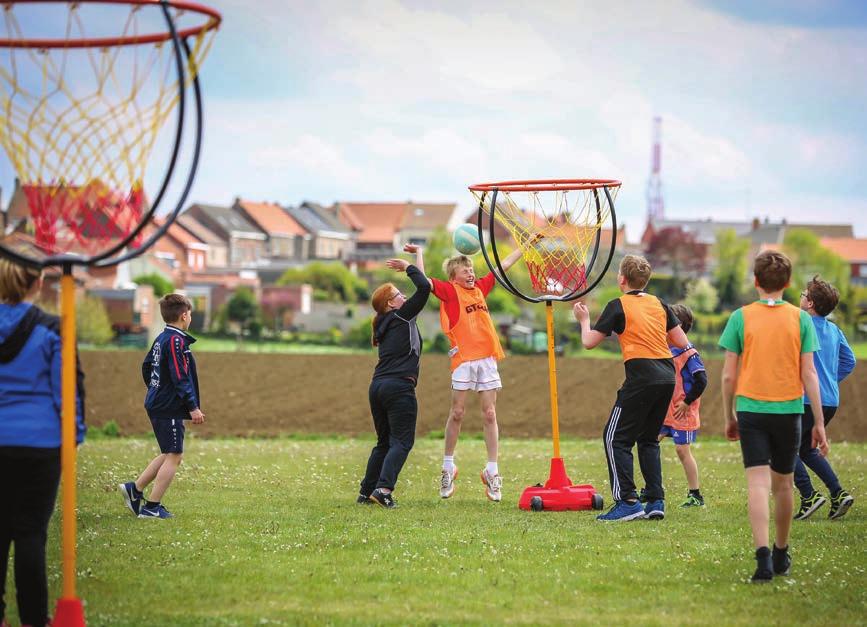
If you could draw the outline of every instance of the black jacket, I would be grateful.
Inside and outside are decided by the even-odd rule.
[[[142,365],[142,376],[147,389],[144,405],[150,417],[157,419],[190,419],[189,413],[200,407],[200,400],[196,366],[190,347],[196,340],[179,329],[168,325],[165,330],[156,338]]]
[[[419,369],[419,361],[423,343],[416,322],[416,317],[423,309],[430,295],[431,287],[429,280],[416,266],[410,265],[407,269],[407,275],[416,287],[415,293],[399,308],[377,317],[374,329],[375,338],[377,339],[379,360],[374,371],[373,379],[392,377],[400,378],[411,377],[414,381],[418,381]]]

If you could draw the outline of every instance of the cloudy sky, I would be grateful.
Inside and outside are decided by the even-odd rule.
[[[753,218],[853,222],[859,237],[867,234],[867,2],[827,0],[571,2],[354,0],[347,1],[209,0],[223,14],[224,23],[201,74],[206,96],[206,152],[190,200],[228,204],[235,196],[293,204],[305,200],[454,201],[469,211],[473,201],[465,187],[474,182],[520,178],[605,177],[624,181],[617,205],[633,240],[640,236],[646,209],[645,192],[650,165],[652,117],[663,118],[663,180],[667,217]]]

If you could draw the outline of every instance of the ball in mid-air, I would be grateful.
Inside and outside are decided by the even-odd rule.
[[[459,252],[465,255],[473,255],[479,252],[480,246],[478,231],[477,227],[469,224],[461,224],[455,231],[453,235],[453,241],[455,249]]]

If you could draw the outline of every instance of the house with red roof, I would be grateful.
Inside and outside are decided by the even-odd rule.
[[[867,286],[867,238],[843,237],[822,237],[820,240],[821,245],[830,250],[846,261],[850,267],[850,280],[853,285],[863,286]]]
[[[255,202],[236,198],[232,208],[265,234],[267,243],[266,254],[273,261],[303,261],[309,258],[308,245],[311,239],[311,235],[293,216],[277,203]]]

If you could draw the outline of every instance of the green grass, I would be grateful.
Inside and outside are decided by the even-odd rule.
[[[867,342],[857,342],[850,345],[857,360],[858,359],[867,359]]]
[[[444,502],[437,495],[441,442],[420,438],[401,476],[396,495],[401,506],[395,511],[354,504],[357,486],[372,440],[344,439],[203,440],[190,437],[184,464],[164,501],[177,517],[168,521],[137,520],[123,507],[116,485],[135,476],[156,451],[152,439],[94,439],[80,449],[79,589],[90,625],[384,624],[494,624],[498,623],[625,624],[864,624],[867,595],[864,501],[858,502],[843,520],[827,521],[827,506],[808,521],[793,524],[793,575],[759,587],[745,583],[754,568],[745,504],[745,488],[737,445],[709,439],[694,446],[708,506],[698,511],[677,509],[687,488],[672,445],[664,446],[664,470],[670,498],[665,522],[597,523],[594,512],[525,513],[515,507],[522,487],[546,479],[550,447],[548,442],[504,439],[501,450],[505,500],[498,505],[485,500],[477,473],[484,461],[484,442],[469,438],[461,442],[457,458],[461,471],[455,496]],[[562,448],[573,481],[592,482],[609,501],[604,455],[598,441],[567,440]],[[835,468],[855,495],[867,494],[867,444],[837,444],[831,449]],[[53,518],[49,538],[51,598],[59,594],[59,519]],[[7,589],[8,615],[16,617],[13,592]]]

